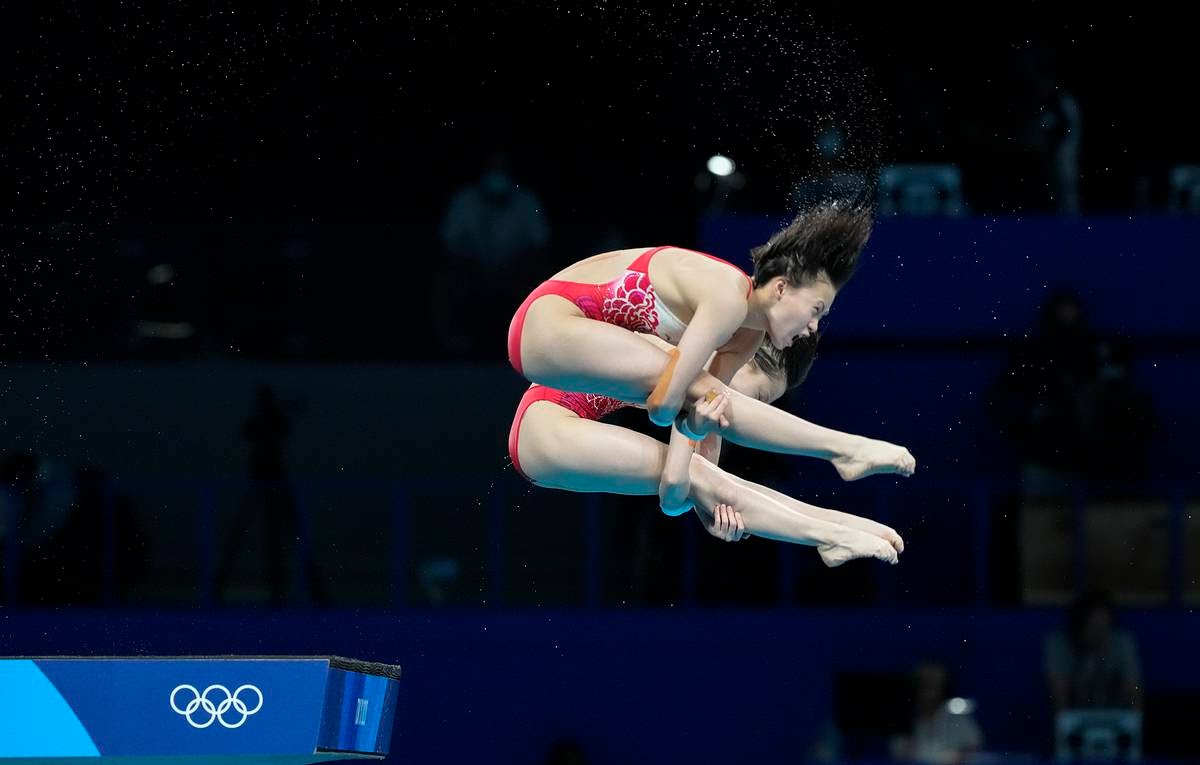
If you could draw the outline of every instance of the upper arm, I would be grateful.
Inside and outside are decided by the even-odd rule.
[[[733,289],[731,280],[719,278],[706,285],[692,317],[677,344],[674,359],[667,368],[668,374],[664,375],[647,400],[647,406],[651,420],[661,425],[669,424],[678,412],[688,386],[709,361],[713,352],[727,343],[745,320],[748,305],[743,294]]]
[[[723,280],[706,288],[699,296],[692,319],[687,328],[701,329],[715,340],[713,350],[729,341],[741,326],[746,317],[748,306],[744,295],[736,289],[731,281]],[[688,334],[685,329],[684,338]]]

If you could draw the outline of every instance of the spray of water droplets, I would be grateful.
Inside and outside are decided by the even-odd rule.
[[[825,177],[848,171],[873,180],[885,149],[883,118],[885,100],[871,73],[856,59],[852,32],[785,3],[765,0],[734,4],[698,0],[651,11],[644,5],[604,2],[584,7],[552,7],[553,12],[606,32],[610,48],[619,56],[635,58],[644,65],[645,78],[629,84],[638,91],[648,91],[664,105],[660,118],[670,119],[670,108],[686,104],[703,115],[690,127],[696,152],[718,151],[778,179],[792,202],[793,185],[808,176]]]

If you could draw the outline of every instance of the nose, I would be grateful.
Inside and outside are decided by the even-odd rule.
[[[818,328],[819,322],[819,318],[813,318],[807,326],[810,334],[816,334]]]

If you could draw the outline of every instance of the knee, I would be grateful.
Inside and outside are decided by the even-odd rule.
[[[547,485],[553,482],[563,468],[559,457],[563,452],[561,443],[551,428],[549,433],[530,428],[522,431],[518,452],[522,471],[530,481],[540,485]]]

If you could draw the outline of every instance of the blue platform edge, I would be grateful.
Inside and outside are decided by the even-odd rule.
[[[325,712],[318,740],[318,752],[347,752],[368,753],[382,756],[387,754],[398,701],[398,682],[389,678],[330,668],[326,685]]]
[[[0,758],[32,757],[75,758],[146,756],[204,756],[311,755],[321,751],[378,757],[387,753],[398,695],[398,684],[395,680],[330,668],[328,658],[40,658],[0,659]]]

